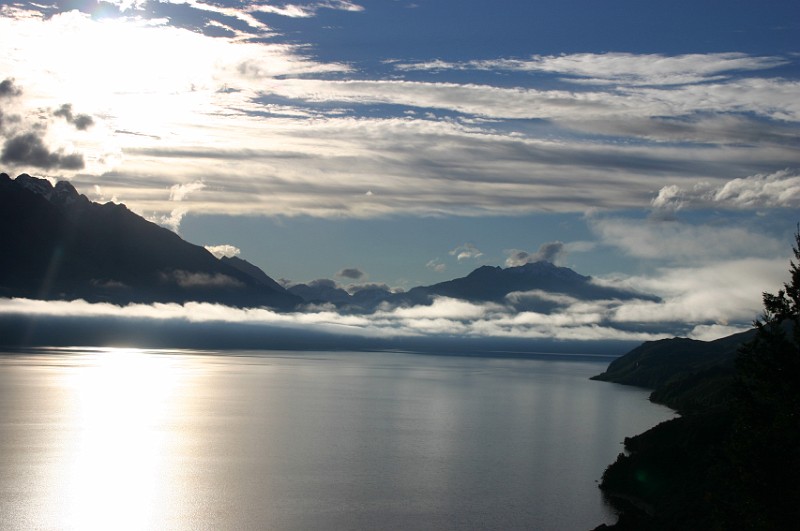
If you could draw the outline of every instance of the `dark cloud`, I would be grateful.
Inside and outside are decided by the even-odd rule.
[[[365,277],[365,273],[359,269],[355,268],[345,268],[338,272],[336,276],[341,278],[345,278],[355,280],[361,279]]]
[[[50,151],[45,145],[41,137],[35,133],[30,132],[14,136],[6,140],[0,158],[1,162],[19,165],[27,165],[45,169],[51,169],[55,168],[69,170],[76,170],[84,168],[85,164],[82,154],[66,154]]]
[[[78,114],[72,122],[72,124],[79,130],[85,130],[94,124],[94,120],[91,116],[84,114]]]
[[[52,114],[55,116],[62,117],[69,123],[75,126],[79,130],[86,130],[94,124],[94,121],[92,117],[86,114],[74,114],[72,108],[72,104],[64,104]]]
[[[0,109],[0,131],[4,124],[20,123],[22,120],[21,116],[17,114],[6,114]]]
[[[17,86],[16,85],[13,78],[5,78],[0,84],[0,98],[5,97],[14,97],[18,96],[22,94],[22,89]]]
[[[354,285],[348,287],[348,290],[351,295],[361,292],[368,291],[380,291],[391,292],[392,288],[388,285],[384,283],[368,283],[364,284]]]
[[[316,288],[327,288],[334,289],[339,288],[337,284],[334,280],[328,279],[317,279],[307,283],[308,286]]]
[[[531,256],[527,251],[511,250],[506,260],[506,266],[511,267],[522,265],[528,263]]]
[[[543,261],[554,263],[563,256],[565,249],[564,243],[559,241],[544,243],[539,247],[538,251],[534,253],[530,253],[526,251],[514,249],[507,251],[508,256],[505,263],[507,267],[514,267],[523,265],[529,263],[533,263]]]
[[[557,241],[546,243],[541,245],[534,257],[537,261],[545,261],[553,263],[564,253],[564,246],[563,242]]]

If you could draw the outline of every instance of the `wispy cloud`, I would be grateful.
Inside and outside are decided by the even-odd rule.
[[[178,233],[180,229],[180,225],[184,217],[188,214],[190,210],[188,206],[183,205],[172,208],[167,214],[155,214],[147,219],[168,228],[174,232]],[[201,181],[186,183],[172,185],[169,189],[169,203],[179,203],[187,199],[189,195],[205,188],[207,186]]]
[[[438,273],[441,273],[447,270],[446,264],[442,262],[439,258],[430,260],[426,264],[426,268],[427,268]]]
[[[356,3],[343,0],[333,0],[329,1],[312,2],[301,5],[299,4],[287,4],[281,5],[263,4],[255,5],[249,9],[253,12],[259,12],[275,14],[292,18],[306,18],[314,16],[320,9],[326,9],[356,12],[364,11],[364,7]]]
[[[203,189],[207,186],[201,181],[195,181],[195,182],[173,185],[170,189],[169,201],[182,202],[185,199],[192,193]]]
[[[472,243],[466,243],[448,252],[451,256],[455,256],[459,262],[470,259],[476,259],[482,257],[483,253]]]
[[[639,85],[670,85],[691,84],[721,79],[733,73],[766,70],[787,64],[788,58],[765,56],[752,56],[741,53],[688,54],[675,56],[655,54],[607,53],[583,53],[552,56],[535,55],[527,59],[509,59],[477,60],[453,63],[440,60],[414,63],[394,63],[394,67],[400,71],[421,70],[477,70],[539,72],[559,75],[566,80],[578,83],[609,84],[634,86]]]
[[[737,257],[783,257],[787,248],[786,244],[745,227],[705,225],[697,225],[675,220],[668,221],[615,218],[590,218],[590,227],[604,244],[615,247],[631,257],[655,260],[670,263],[691,263],[706,262]]]
[[[287,45],[267,40],[266,15],[307,16],[325,9],[360,11],[363,5],[344,1],[226,6],[195,1],[160,5],[160,9],[182,9],[169,19],[146,13],[139,2],[120,2],[120,15],[95,19],[88,13],[22,5],[47,16],[22,16],[16,11],[0,19],[0,71],[9,72],[2,94],[13,95],[14,116],[35,118],[40,109],[59,109],[94,120],[83,132],[59,118],[44,134],[19,129],[5,132],[6,142],[23,133],[8,149],[6,162],[39,160],[49,172],[73,178],[74,184],[87,190],[100,183],[105,194],[123,199],[130,208],[177,229],[184,209],[191,207],[209,214],[370,218],[395,214],[480,216],[638,208],[667,184],[681,189],[664,205],[693,194],[693,185],[702,182],[721,191],[726,183],[787,169],[794,176],[800,166],[800,85],[796,79],[776,77],[775,70],[794,66],[797,58],[737,53],[671,55],[619,53],[533,56],[527,58],[424,63],[394,62],[386,75],[362,73],[356,64],[315,59],[305,44]],[[792,180],[776,177],[757,199],[729,188],[723,200],[745,209],[765,204],[795,204]],[[494,84],[487,75],[470,82],[403,75],[429,69],[531,72],[531,76],[516,76],[517,84]],[[201,182],[215,193],[203,193],[178,206],[161,192],[177,183]],[[208,20],[228,26],[233,34],[212,36],[203,31]]]
[[[529,252],[522,250],[515,249],[505,250],[507,257],[505,264],[508,267],[514,267],[536,262],[543,261],[555,263],[561,259],[567,251],[564,243],[559,241],[555,241],[542,244],[536,252]]]
[[[663,296],[662,302],[636,301],[622,305],[614,310],[611,320],[616,323],[661,323],[676,322],[693,323],[694,327],[713,325],[727,326],[735,323],[740,328],[746,328],[760,313],[762,292],[773,291],[785,281],[788,259],[743,258],[709,263],[691,267],[662,268],[651,275],[618,279],[605,279],[603,283],[641,290]]]

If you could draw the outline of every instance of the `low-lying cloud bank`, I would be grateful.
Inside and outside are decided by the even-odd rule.
[[[199,325],[239,325],[267,331],[281,330],[286,333],[327,335],[333,342],[346,338],[379,339],[397,341],[407,338],[503,338],[525,340],[589,341],[641,341],[660,338],[663,334],[635,330],[623,323],[618,327],[607,321],[606,312],[614,311],[615,301],[597,301],[587,304],[565,299],[568,306],[562,311],[545,314],[533,312],[515,312],[505,305],[493,303],[474,303],[440,296],[431,305],[393,308],[385,307],[367,315],[344,314],[325,307],[311,307],[305,312],[281,313],[263,308],[234,308],[216,304],[192,302],[181,304],[172,303],[134,304],[126,306],[82,301],[44,301],[24,299],[0,299],[0,317],[23,317],[44,322],[58,318],[74,320],[134,320],[146,326],[167,327],[178,322]]]
[[[439,296],[431,305],[393,307],[385,304],[371,314],[345,314],[332,307],[310,306],[303,311],[282,313],[263,308],[235,308],[209,303],[163,303],[120,306],[82,301],[46,301],[23,299],[0,299],[0,330],[5,346],[46,345],[117,345],[157,347],[295,349],[398,349],[472,352],[506,350],[526,352],[547,351],[592,352],[614,350],[619,355],[632,345],[677,335],[709,340],[745,330],[758,314],[761,292],[774,286],[785,270],[785,265],[776,261],[751,259],[734,261],[711,270],[685,268],[666,271],[657,278],[637,277],[603,279],[597,282],[659,294],[663,300],[583,300],[539,290],[509,294],[506,303],[472,302]],[[554,308],[546,313],[513,310],[520,300],[543,300]],[[764,285],[754,285],[744,291],[736,284],[743,274],[751,278],[757,272],[765,277]]]

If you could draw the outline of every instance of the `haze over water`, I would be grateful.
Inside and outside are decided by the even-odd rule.
[[[450,357],[391,353],[309,353],[253,352],[240,354],[125,350],[74,349],[0,354],[0,511],[3,527],[16,529],[587,529],[613,520],[595,483],[622,448],[621,440],[672,416],[668,409],[647,402],[647,391],[587,380],[604,369],[609,360],[547,360]]]

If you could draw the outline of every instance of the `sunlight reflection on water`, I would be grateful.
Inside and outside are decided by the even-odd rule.
[[[72,372],[65,378],[65,385],[75,395],[73,417],[76,430],[71,462],[64,491],[67,496],[66,523],[70,528],[90,530],[125,529],[147,529],[162,519],[157,513],[158,501],[163,499],[162,485],[169,432],[169,419],[174,413],[173,392],[184,376],[169,356],[156,356],[134,349],[107,349],[90,355],[81,370]]]
[[[644,391],[586,380],[605,366],[602,362],[483,359],[383,353],[241,353],[237,355],[128,349],[62,349],[0,355],[0,525],[15,529],[360,529],[364,528],[537,529],[589,528],[610,519],[595,482],[621,448],[620,440],[671,416],[669,410],[648,404]]]

